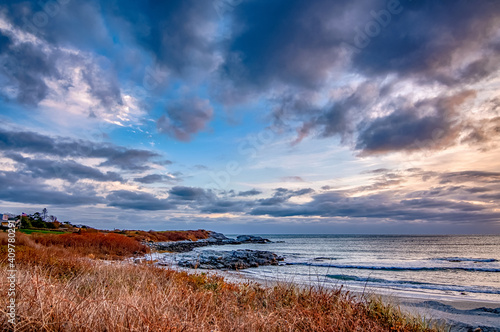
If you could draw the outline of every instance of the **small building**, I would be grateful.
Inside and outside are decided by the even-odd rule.
[[[11,228],[9,227],[9,223],[12,224],[14,224],[14,228],[19,228],[21,224],[21,219],[17,219],[14,217],[8,217],[6,221],[3,217],[1,223],[0,228],[5,229]]]

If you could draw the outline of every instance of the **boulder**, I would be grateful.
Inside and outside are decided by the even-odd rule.
[[[205,250],[197,256],[185,257],[177,262],[179,266],[191,268],[210,269],[229,269],[236,270],[265,265],[278,265],[279,261],[283,261],[285,259],[271,252],[245,249],[247,250],[221,251]]]
[[[259,236],[247,235],[239,235],[241,236],[237,236],[236,241],[238,241],[242,243],[270,243],[271,241],[267,239],[263,238]]]

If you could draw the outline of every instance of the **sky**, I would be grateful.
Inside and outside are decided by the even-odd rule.
[[[445,234],[500,234],[500,2],[495,0],[355,0],[219,0],[121,1],[73,0],[11,1],[0,1],[0,212],[33,213],[45,208],[59,219],[103,229],[206,229],[228,233]]]

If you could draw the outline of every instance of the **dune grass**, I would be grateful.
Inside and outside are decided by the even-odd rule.
[[[67,236],[57,235],[68,241],[69,245],[53,239],[45,240],[32,236],[17,234],[16,266],[18,271],[17,296],[17,318],[16,331],[432,331],[418,319],[405,316],[399,311],[377,300],[360,300],[343,290],[310,287],[306,289],[283,283],[272,287],[263,287],[253,283],[236,284],[227,282],[221,277],[202,274],[191,274],[158,267],[148,264],[135,264],[127,260],[117,260],[134,255],[134,250],[124,250],[122,241],[99,242],[93,247]],[[4,313],[7,301],[6,288],[6,235],[0,234],[1,293],[0,307],[3,313],[0,318],[2,330],[13,330]],[[101,260],[88,257],[104,257],[113,256],[115,260]],[[94,242],[92,237],[86,236],[81,238]],[[96,247],[103,252],[96,254]]]

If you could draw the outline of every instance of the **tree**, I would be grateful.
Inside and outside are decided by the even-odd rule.
[[[42,210],[43,216],[43,221],[46,221],[48,210],[47,212],[47,208],[45,208]]]
[[[21,228],[31,228],[33,227],[31,222],[30,218],[26,216],[22,216],[21,219]]]

